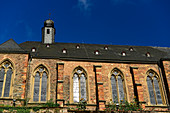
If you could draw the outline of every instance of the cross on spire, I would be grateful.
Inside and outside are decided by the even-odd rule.
[[[49,18],[50,20],[51,13],[49,13]]]

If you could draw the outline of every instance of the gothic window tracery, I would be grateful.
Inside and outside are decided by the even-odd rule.
[[[39,66],[35,71],[33,78],[33,82],[34,80],[33,84],[34,88],[33,89],[33,101],[36,102],[43,102],[47,101],[47,87],[48,73],[47,69],[43,66]]]
[[[79,102],[81,99],[86,100],[87,100],[87,76],[84,70],[85,69],[83,69],[80,67],[78,67],[78,68],[74,70],[73,79],[73,102]]]
[[[3,62],[0,66],[0,97],[10,97],[11,82],[13,73],[13,68],[12,64],[8,61]]]
[[[157,73],[152,70],[149,70],[147,73],[147,80],[146,78],[148,89],[150,100],[150,104],[155,104],[153,105],[158,104],[162,104],[162,98],[160,90],[160,81],[159,76],[156,74]]]
[[[110,77],[111,81],[111,86],[112,96],[113,102],[118,103],[121,101],[124,101],[125,99],[125,92],[123,75],[120,70],[116,69],[113,69],[112,73],[111,74],[111,79]]]

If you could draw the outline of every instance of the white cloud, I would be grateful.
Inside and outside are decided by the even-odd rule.
[[[114,5],[121,4],[125,4],[136,5],[142,3],[146,3],[144,4],[152,2],[152,0],[110,0]]]
[[[85,11],[90,11],[91,7],[91,0],[78,0],[78,8],[79,6],[80,10]]]
[[[115,5],[124,3],[122,4],[128,4],[135,5],[136,3],[136,1],[132,0],[111,0],[111,2]]]

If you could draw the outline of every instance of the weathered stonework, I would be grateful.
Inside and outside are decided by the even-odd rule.
[[[9,100],[8,102],[4,100],[3,100],[1,104],[8,104],[10,105],[13,101],[11,100],[16,99],[25,99],[26,82],[27,71],[28,65],[28,54],[0,54],[0,63],[2,63],[7,60],[12,63],[13,67],[14,67],[13,72],[13,77],[14,79],[12,81],[12,87],[9,89],[13,92],[11,92],[12,95],[8,98]],[[21,104],[18,100],[17,103],[21,105]]]
[[[169,89],[169,91],[167,91],[168,94],[167,95],[170,102],[170,62],[170,61],[163,61],[164,70],[165,74],[165,78],[164,79],[167,84],[166,83],[167,87],[166,85],[167,89]]]
[[[13,105],[13,100],[16,100],[16,106],[24,106],[24,101],[28,100],[28,106],[33,106],[42,105],[50,100],[61,105],[59,107],[63,107],[62,112],[67,112],[66,108],[69,106],[75,108],[79,104],[77,102],[84,99],[87,103],[86,110],[99,111],[103,111],[110,102],[113,102],[112,95],[116,94],[119,102],[114,104],[119,104],[124,100],[134,103],[134,100],[137,100],[144,110],[153,111],[151,110],[160,111],[168,111],[168,106],[170,110],[170,52],[169,48],[152,47],[148,47],[112,45],[85,44],[63,43],[56,43],[54,38],[55,32],[54,23],[51,19],[44,21],[44,26],[42,29],[42,42],[28,41],[18,44],[13,40],[11,39],[0,45],[0,64],[2,69],[0,71],[0,80],[1,90],[0,104]],[[149,74],[150,80],[151,81],[147,82],[148,73],[152,70],[155,75],[151,77]],[[115,70],[119,71],[120,75],[112,76]],[[6,93],[9,97],[4,96],[5,88],[8,91],[10,85],[10,91]],[[158,82],[159,83],[154,83],[154,76]],[[151,88],[148,89],[148,84],[152,84]],[[5,66],[8,61],[11,66]],[[74,87],[74,99],[73,96],[73,84],[75,84]],[[119,98],[119,94],[123,94],[122,98]],[[152,103],[151,100],[152,99],[158,102]],[[115,76],[115,82],[111,82]],[[163,100],[159,104],[158,100]],[[7,75],[9,68],[10,68],[9,74]],[[119,83],[116,77],[119,77]],[[7,88],[3,86],[7,84]],[[73,76],[75,77],[73,82]],[[152,96],[148,95],[152,93]],[[10,73],[12,69],[12,74]]]
[[[72,83],[73,71],[76,67],[80,66],[86,71],[87,75],[88,99],[87,101],[88,105],[94,105],[87,109],[96,109],[97,102],[96,91],[96,87],[98,87],[98,95],[99,109],[102,108],[101,111],[105,107],[104,104],[106,104],[112,99],[111,86],[110,78],[111,76],[111,71],[115,68],[119,69],[123,73],[125,85],[125,97],[127,101],[132,102],[134,98],[134,89],[132,77],[130,70],[131,67],[136,67],[139,69],[135,69],[134,72],[135,83],[140,84],[142,86],[137,86],[137,90],[139,99],[139,101],[146,102],[143,107],[147,109],[150,109],[146,107],[149,105],[149,96],[147,88],[146,75],[147,71],[151,69],[155,71],[161,77],[161,73],[157,64],[139,64],[117,63],[100,63],[92,62],[70,61],[63,61],[55,59],[42,59],[32,58],[28,63],[28,55],[24,54],[20,55],[21,54],[0,54],[0,61],[2,62],[8,58],[14,65],[15,77],[14,76],[13,98],[22,99],[28,98],[32,97],[33,93],[31,89],[32,85],[32,81],[31,81],[34,71],[38,66],[42,65],[46,67],[49,72],[49,76],[50,82],[49,81],[50,88],[48,92],[49,96],[48,100],[52,99],[55,102],[57,98],[59,103],[63,105],[69,102],[72,102]],[[169,73],[169,68],[170,62],[164,62],[165,70],[168,82],[170,86]],[[11,104],[13,100],[9,101],[0,100],[0,102],[6,104]],[[162,100],[164,105],[168,104],[164,96],[163,96]],[[25,89],[27,89],[27,97],[24,97],[25,93]],[[161,93],[163,95],[166,95],[164,91],[160,88],[162,90]],[[97,86],[96,82],[95,75],[97,78]],[[16,104],[21,105],[21,102]],[[27,87],[25,86],[27,81]],[[56,85],[57,87],[59,89],[56,89]],[[32,101],[29,102],[32,103]],[[57,92],[57,97],[56,95]]]

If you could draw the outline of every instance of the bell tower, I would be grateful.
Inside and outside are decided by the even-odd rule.
[[[54,43],[54,39],[55,37],[54,38],[55,34],[54,22],[51,20],[49,19],[44,22],[44,27],[42,29],[42,43],[46,44],[50,44]]]

